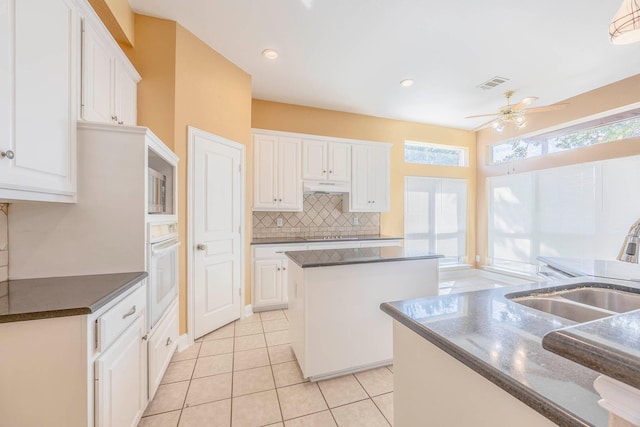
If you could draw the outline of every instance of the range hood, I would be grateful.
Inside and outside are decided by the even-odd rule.
[[[303,188],[304,194],[313,194],[317,193],[324,194],[340,194],[349,193],[351,186],[349,182],[339,182],[317,181],[303,181]]]

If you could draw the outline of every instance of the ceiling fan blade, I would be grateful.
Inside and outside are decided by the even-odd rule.
[[[464,117],[468,119],[472,118],[489,117],[494,116],[498,116],[498,114],[494,113],[490,113],[492,114],[487,114],[475,115]]]
[[[472,132],[478,131],[482,129],[486,128],[492,125],[495,121],[495,119],[493,120],[491,120],[471,130],[474,131]]]
[[[515,111],[519,111],[536,101],[539,97],[527,97],[522,100],[511,108]]]
[[[555,104],[547,106],[529,108],[524,110],[527,114],[532,113],[536,113],[543,112],[560,110],[565,108],[570,104],[566,103],[558,103],[560,104]]]

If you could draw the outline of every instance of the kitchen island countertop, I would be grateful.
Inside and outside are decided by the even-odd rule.
[[[372,263],[403,261],[438,258],[442,258],[444,256],[421,250],[412,250],[401,247],[392,246],[388,247],[351,248],[337,249],[297,251],[284,252],[294,263],[303,268],[320,267]]]
[[[11,280],[0,283],[0,323],[23,321],[88,314],[95,312],[112,300],[148,276],[146,272],[128,272],[122,273],[60,277]]]

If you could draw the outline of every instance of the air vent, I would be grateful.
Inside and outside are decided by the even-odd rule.
[[[489,90],[494,88],[510,80],[508,78],[500,77],[496,76],[489,80],[477,86],[477,87],[482,89],[485,90]]]

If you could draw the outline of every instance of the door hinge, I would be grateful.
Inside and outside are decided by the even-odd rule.
[[[238,292],[239,296],[242,296],[242,292],[241,288],[238,288]]]

